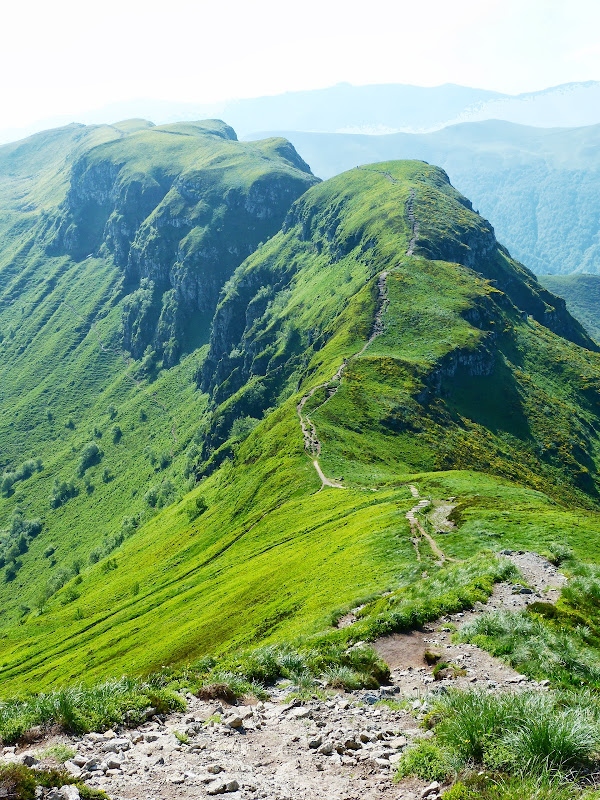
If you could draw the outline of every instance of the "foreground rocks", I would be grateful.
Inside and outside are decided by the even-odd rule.
[[[268,701],[232,706],[217,702],[204,702],[189,694],[187,712],[154,717],[138,728],[87,734],[79,738],[62,735],[48,736],[42,743],[22,748],[4,747],[3,761],[23,763],[33,767],[56,767],[47,749],[61,743],[74,751],[63,767],[75,778],[107,793],[112,800],[195,800],[222,795],[233,800],[298,800],[376,800],[439,800],[445,787],[439,784],[410,779],[394,785],[393,775],[406,747],[419,738],[434,735],[420,726],[436,695],[452,686],[478,686],[493,692],[528,688],[544,691],[548,682],[534,683],[473,645],[451,643],[452,630],[484,611],[502,608],[518,610],[539,597],[554,603],[565,577],[536,554],[506,553],[519,567],[532,593],[521,593],[521,585],[498,585],[488,603],[469,612],[445,618],[421,631],[385,637],[375,647],[391,667],[392,685],[373,691],[340,692],[301,703],[293,698],[293,688],[282,683],[272,689]],[[38,794],[44,800],[77,800],[80,792],[73,786]],[[452,670],[444,670],[440,681],[434,679],[432,656],[454,665]]]

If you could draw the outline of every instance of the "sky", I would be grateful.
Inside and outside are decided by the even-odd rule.
[[[0,58],[3,78],[0,128],[18,128],[55,115],[71,116],[115,102],[139,98],[199,103],[329,86],[343,81],[355,84],[402,83],[430,86],[449,82],[512,93],[536,90],[571,81],[600,80],[600,2],[596,0],[361,0],[304,0],[298,3],[269,0],[195,0],[87,0],[31,0],[27,3],[11,3],[4,6]]]

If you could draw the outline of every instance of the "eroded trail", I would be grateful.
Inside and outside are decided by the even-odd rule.
[[[418,514],[430,504],[430,500],[426,498],[420,498],[418,490],[416,486],[410,484],[409,488],[412,495],[415,499],[419,498],[419,502],[407,512],[406,517],[410,525],[412,535],[411,539],[415,548],[417,556],[417,560],[421,561],[421,556],[419,548],[419,541],[422,537],[427,541],[433,553],[438,559],[440,564],[446,561],[455,561],[455,559],[445,555],[438,545],[434,538],[430,535],[419,519]]]
[[[309,415],[304,413],[304,407],[319,389],[326,389],[327,397],[317,407],[313,409],[313,413],[319,409],[335,395],[339,389],[343,373],[350,362],[364,354],[367,348],[385,331],[384,316],[389,304],[387,280],[388,276],[392,270],[383,270],[378,277],[378,305],[373,324],[372,331],[367,341],[359,351],[349,359],[344,360],[332,378],[313,387],[300,401],[297,406],[297,410],[303,437],[305,450],[310,457],[322,483],[322,487],[345,488],[342,483],[326,477],[323,472],[318,462],[322,448],[314,422]],[[416,219],[414,206],[415,190],[411,189],[407,207],[407,214],[411,231],[411,236],[405,256],[413,255],[418,236],[418,223]],[[390,173],[377,170],[356,167],[365,171],[381,174],[393,183],[400,183]],[[432,539],[434,552],[437,546]],[[424,532],[425,538],[430,538],[428,534]],[[439,551],[441,558],[446,558]]]

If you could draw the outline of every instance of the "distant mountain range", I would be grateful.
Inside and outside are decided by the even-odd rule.
[[[315,133],[293,131],[260,133],[260,138],[276,135],[288,138],[319,177],[328,178],[357,165],[392,159],[421,159],[444,168],[455,186],[472,199],[479,211],[492,222],[500,239],[505,242],[515,256],[537,273],[600,272],[600,201],[598,195],[600,180],[600,125],[569,129],[530,127],[497,120],[453,125],[428,134],[401,133],[383,136]]]
[[[544,127],[565,126],[573,127],[600,123],[600,81],[567,84],[529,93],[513,95],[450,84],[434,87],[423,87],[400,84],[355,86],[345,83],[323,89],[289,92],[277,95],[228,101],[220,103],[185,103],[140,99],[116,103],[84,113],[52,117],[21,128],[0,131],[0,142],[12,141],[37,131],[77,121],[88,124],[105,123],[110,120],[133,118],[153,119],[157,124],[212,118],[224,119],[243,136],[262,130],[279,129],[306,131],[381,134],[400,132],[427,132],[460,122],[500,119],[517,123]]]

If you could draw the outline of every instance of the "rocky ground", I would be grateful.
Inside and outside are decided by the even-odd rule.
[[[425,797],[436,800],[444,788],[413,779],[393,784],[394,767],[408,743],[431,734],[418,726],[434,694],[449,686],[481,686],[497,691],[526,687],[544,689],[472,645],[451,643],[452,631],[484,610],[500,608],[518,609],[541,598],[554,602],[565,577],[536,553],[504,553],[520,568],[524,584],[497,586],[489,602],[467,613],[447,617],[421,631],[387,637],[376,642],[376,648],[392,670],[392,684],[379,690],[341,693],[302,704],[289,700],[290,688],[280,684],[273,689],[269,701],[240,706],[203,702],[190,695],[186,712],[154,718],[136,729],[89,734],[79,739],[58,734],[24,748],[4,748],[4,760],[52,765],[52,757],[43,754],[56,743],[70,746],[75,752],[65,768],[91,786],[102,789],[114,800],[194,800],[223,794],[232,800],[286,800],[326,798],[330,800],[414,800]],[[461,669],[436,682],[423,654],[428,650]],[[72,786],[45,794],[49,800],[77,800],[77,790]]]

